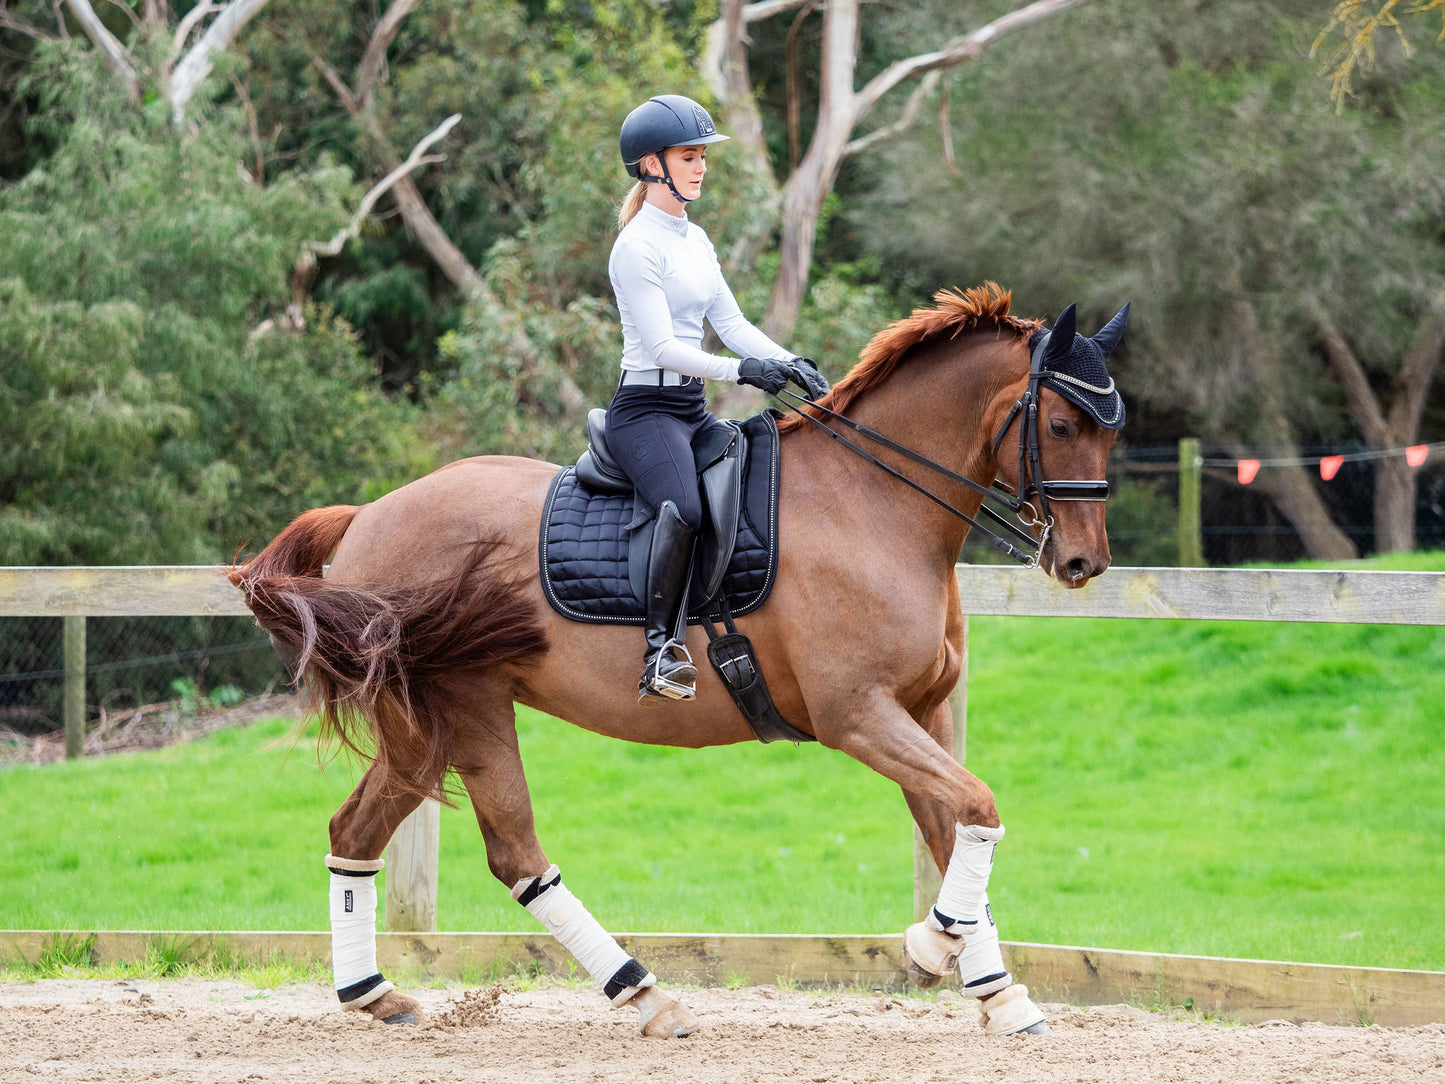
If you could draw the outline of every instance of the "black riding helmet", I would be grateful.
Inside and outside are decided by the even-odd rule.
[[[710,115],[698,102],[684,96],[671,94],[652,97],[632,111],[623,122],[620,133],[620,149],[623,165],[629,175],[642,181],[666,183],[674,196],[682,203],[689,202],[674,186],[661,152],[671,147],[702,145],[724,141],[731,138],[718,132]],[[642,175],[641,161],[647,154],[658,154],[663,168],[663,176]]]

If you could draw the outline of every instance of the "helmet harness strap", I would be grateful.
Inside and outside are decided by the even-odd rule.
[[[692,201],[688,197],[684,197],[677,189],[671,175],[665,156],[665,151],[669,148],[665,148],[655,153],[662,170],[662,175],[660,176],[646,174],[639,171],[639,180],[651,183],[665,183],[671,193],[679,202],[685,206]]]

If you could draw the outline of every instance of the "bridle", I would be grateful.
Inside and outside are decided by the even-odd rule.
[[[910,487],[983,534],[990,543],[1011,558],[1030,568],[1036,567],[1054,524],[1049,501],[1105,501],[1109,495],[1109,483],[1104,479],[1052,480],[1043,479],[1038,432],[1041,382],[1046,379],[1060,380],[1099,394],[1110,394],[1114,389],[1112,378],[1107,388],[1098,388],[1069,375],[1042,367],[1052,332],[1044,332],[1032,351],[1027,388],[1008,413],[992,443],[995,459],[1009,426],[1019,418],[1018,473],[1020,490],[1017,494],[999,478],[987,488],[862,424],[786,388],[774,396],[788,408],[858,455]],[[818,411],[860,435],[984,497],[977,515],[990,523],[990,527],[941,498],[815,417],[811,411]],[[991,500],[1014,515],[1021,527],[988,505]],[[1024,528],[1038,530],[1037,537]]]

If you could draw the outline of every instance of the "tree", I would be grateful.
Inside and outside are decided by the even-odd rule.
[[[1314,31],[1308,2],[1277,4],[1263,27],[1259,5],[1126,2],[1060,22],[1052,32],[1068,41],[1031,41],[998,64],[959,75],[971,100],[996,103],[987,113],[954,116],[953,139],[970,178],[966,193],[944,171],[923,168],[942,154],[938,141],[921,136],[855,205],[849,222],[893,264],[923,265],[943,279],[998,278],[1050,308],[1073,296],[1105,316],[1125,297],[1137,301],[1120,379],[1140,418],[1167,414],[1219,444],[1297,459],[1301,445],[1361,439],[1374,448],[1412,432],[1437,363],[1438,300],[1444,287],[1445,135],[1437,121],[1445,105],[1444,56],[1378,74],[1338,117],[1318,90],[1306,50]],[[1356,547],[1330,519],[1318,482],[1298,466],[1261,472],[1260,485],[1318,558],[1349,557]],[[1376,537],[1381,548],[1408,544],[1414,477],[1393,461],[1379,467]]]
[[[86,51],[58,41],[39,50],[24,88],[38,104],[33,123],[47,150],[42,163],[0,192],[0,564],[227,561],[244,542],[269,537],[298,510],[315,504],[369,500],[434,464],[410,403],[385,399],[372,385],[371,362],[348,329],[322,310],[312,310],[299,334],[248,336],[260,315],[284,310],[290,266],[306,238],[328,234],[343,223],[356,194],[347,171],[324,164],[257,186],[236,168],[247,138],[240,109],[211,109],[188,139],[177,139],[164,111],[137,110],[122,85]]]
[[[822,7],[822,31],[817,63],[818,99],[807,149],[780,186],[781,222],[780,262],[763,327],[775,338],[786,337],[795,324],[810,277],[817,231],[825,200],[834,187],[844,159],[868,149],[908,128],[939,84],[941,73],[977,58],[1000,38],[1046,19],[1087,0],[1037,0],[946,41],[934,49],[892,61],[858,87],[859,41],[862,30],[862,0],[830,0],[824,5],[814,0],[722,0],[722,15],[711,30],[703,67],[713,92],[721,102],[735,137],[747,144],[758,173],[771,179],[760,114],[752,97],[748,65],[747,24],[801,9],[798,22]],[[896,118],[862,135],[854,135],[882,100],[906,85],[913,87]],[[787,105],[791,112],[800,108],[794,90]]]
[[[1406,55],[1413,51],[1399,16],[1423,21],[1431,11],[1438,11],[1445,21],[1445,0],[1379,0],[1341,0],[1333,5],[1329,22],[1316,39],[1311,50],[1312,56],[1324,44],[1337,36],[1338,40],[1325,63],[1332,82],[1331,95],[1338,109],[1343,109],[1346,100],[1353,92],[1353,81],[1357,72],[1372,70],[1377,62],[1376,37],[1381,31],[1390,31]],[[1445,25],[1441,26],[1440,40],[1445,40]]]

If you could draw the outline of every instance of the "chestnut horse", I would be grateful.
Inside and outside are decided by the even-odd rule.
[[[714,672],[700,669],[696,700],[639,707],[635,677],[643,643],[635,627],[573,623],[548,608],[540,581],[537,556],[540,516],[557,465],[515,457],[483,456],[452,463],[365,506],[321,508],[302,514],[259,554],[230,574],[322,717],[324,735],[365,751],[372,764],[331,821],[333,964],[342,1003],[388,1021],[413,1022],[419,1009],[375,970],[375,872],[394,829],[455,769],[475,810],[492,872],[592,973],[614,1004],[632,1004],[647,1035],[686,1035],[698,1019],[620,948],[564,886],[538,841],[515,728],[517,701],[600,734],[630,741],[695,748],[750,741],[755,737]],[[776,580],[766,604],[736,622],[756,647],[777,707],[790,724],[898,783],[952,894],[941,895],[932,928],[912,927],[904,943],[911,974],[932,983],[958,965],[966,991],[980,997],[989,1031],[1045,1030],[1040,1014],[1002,966],[984,889],[1001,824],[991,789],[953,760],[949,694],[959,676],[964,623],[953,569],[969,526],[794,415],[780,425],[782,476]],[[961,293],[949,292],[875,336],[856,367],[821,402],[987,488],[997,478],[1019,492],[1015,404],[1030,386],[1030,339],[1044,325],[1009,314],[1009,294],[991,283]],[[1045,384],[1039,392],[1037,479],[1102,479],[1115,432]],[[1079,587],[1110,565],[1103,504],[1097,498],[1054,502],[1039,566],[1068,587]],[[935,475],[928,487],[966,513],[978,514],[980,493]],[[891,452],[878,453],[921,480],[931,478]],[[694,654],[706,644],[696,626],[687,635]]]

